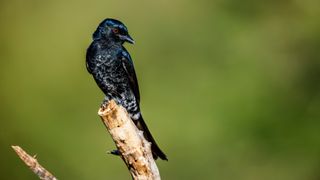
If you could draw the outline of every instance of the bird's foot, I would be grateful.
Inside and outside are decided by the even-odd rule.
[[[108,103],[109,105],[110,98],[106,96],[102,102],[101,107],[105,107],[103,108],[107,107]]]
[[[120,156],[120,154],[121,154],[119,150],[113,150],[111,151],[107,151],[108,154],[111,154],[116,156]]]

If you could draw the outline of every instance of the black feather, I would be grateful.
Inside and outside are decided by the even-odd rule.
[[[152,143],[151,148],[155,159],[160,158],[164,160],[168,160],[166,156],[157,145],[141,115],[140,108],[140,96],[138,83],[133,62],[129,54],[122,44],[126,41],[133,42],[127,31],[127,28],[120,21],[112,19],[106,19],[100,23],[93,35],[93,41],[87,50],[86,59],[86,67],[88,71],[93,77],[99,87],[106,96],[105,100],[115,100],[115,102],[125,108],[136,125],[140,130],[144,132],[144,135],[147,140]],[[113,31],[116,28],[121,29],[118,34]]]

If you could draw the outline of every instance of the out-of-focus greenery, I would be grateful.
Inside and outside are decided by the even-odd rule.
[[[105,0],[79,1],[1,0],[0,5],[0,84],[1,107],[0,152],[0,179],[36,179],[35,175],[19,160],[9,146],[18,144],[31,154],[37,154],[39,161],[60,179],[130,179],[127,169],[118,157],[107,155],[105,151],[115,149],[114,145],[97,115],[97,111],[103,96],[92,78],[85,69],[85,51],[91,41],[91,35],[100,21],[107,17],[117,18],[125,23],[136,42],[134,46],[126,45],[134,61],[139,81],[142,99],[142,110],[147,123],[159,144],[169,157],[169,162],[157,161],[163,179],[271,180],[316,180],[320,178],[320,10],[320,1],[312,0],[249,1],[227,0],[183,0],[133,1]]]

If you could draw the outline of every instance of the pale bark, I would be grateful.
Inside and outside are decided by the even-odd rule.
[[[33,157],[26,153],[21,147],[17,146],[12,146],[12,147],[23,162],[41,179],[44,180],[57,180],[57,178],[53,176],[50,172],[40,165],[34,155]]]
[[[124,108],[118,105],[112,100],[106,105],[100,108],[98,113],[111,136],[114,141],[119,152],[121,157],[125,163],[129,170],[133,179],[138,180],[160,180],[160,176],[158,168],[152,155],[151,148],[151,143],[146,140],[143,135],[143,132],[138,129],[130,118],[128,114]]]

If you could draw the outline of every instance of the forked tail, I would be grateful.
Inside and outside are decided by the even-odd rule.
[[[159,147],[155,141],[148,128],[141,115],[140,118],[138,120],[134,120],[135,123],[139,130],[142,130],[147,141],[151,142],[151,148],[154,160],[155,159],[159,158],[158,157],[163,160],[168,160],[166,156]]]

